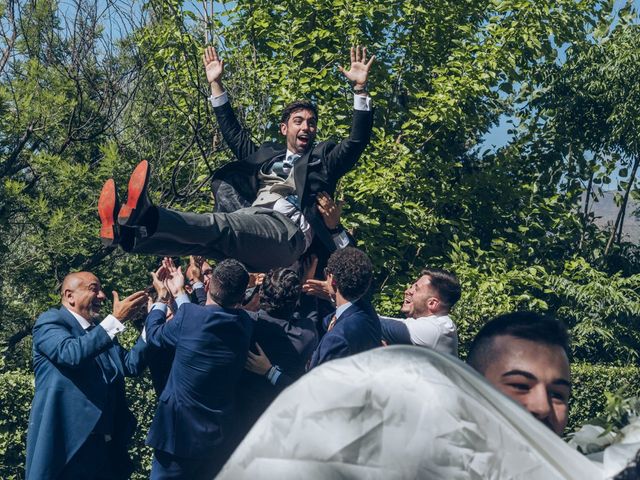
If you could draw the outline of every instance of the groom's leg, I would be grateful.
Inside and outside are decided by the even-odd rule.
[[[133,253],[161,255],[200,255],[218,259],[225,258],[234,258],[246,264],[253,271],[267,271],[272,268],[292,265],[304,251],[305,245],[304,236],[293,222],[283,215],[270,209],[252,207],[229,213],[197,214],[157,208],[157,223],[152,235],[144,236],[144,229],[139,229],[132,248],[126,248]]]

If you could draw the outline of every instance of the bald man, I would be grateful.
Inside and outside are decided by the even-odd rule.
[[[64,279],[61,289],[61,308],[48,310],[37,319],[33,329],[33,362],[35,374],[35,394],[32,405],[27,438],[26,479],[127,479],[132,471],[127,449],[127,444],[135,428],[135,419],[127,407],[124,388],[124,376],[139,375],[144,368],[144,353],[147,345],[141,338],[129,352],[120,346],[115,337],[125,329],[124,323],[140,307],[146,303],[146,294],[140,291],[122,300],[113,291],[113,312],[100,322],[99,315],[102,304],[106,299],[98,278],[90,272],[71,273]]]

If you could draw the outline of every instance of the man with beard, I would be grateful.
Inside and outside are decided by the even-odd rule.
[[[61,288],[62,308],[48,310],[37,319],[33,329],[33,362],[35,373],[35,394],[32,405],[27,438],[26,479],[126,479],[133,469],[126,448],[135,428],[135,419],[127,407],[123,377],[139,375],[145,367],[144,356],[146,344],[141,338],[129,352],[120,346],[115,336],[126,328],[121,322],[130,318],[137,309],[146,303],[147,297],[142,290],[120,301],[117,292],[113,292],[113,313],[98,323],[97,318],[101,305],[106,298],[98,278],[90,272],[79,272],[66,275]]]
[[[341,229],[329,230],[316,206],[322,191],[333,197],[339,179],[353,168],[369,142],[373,123],[373,114],[366,84],[374,55],[367,60],[366,48],[352,48],[350,70],[340,69],[346,78],[353,82],[354,102],[353,121],[349,137],[338,143],[325,141],[315,144],[318,118],[316,105],[306,100],[296,101],[285,107],[281,116],[279,129],[286,141],[285,145],[270,142],[257,146],[236,118],[222,83],[224,64],[213,47],[206,47],[203,60],[212,95],[210,99],[223,136],[237,160],[224,166],[214,174],[213,185],[215,208],[214,214],[185,213],[153,206],[147,192],[150,170],[149,162],[143,160],[130,177],[127,202],[120,208],[113,180],[107,180],[101,193],[98,208],[102,224],[100,236],[105,245],[119,244],[127,252],[160,255],[200,255],[217,259],[234,258],[242,262],[252,271],[265,272],[272,268],[291,265],[314,244],[313,251],[325,258],[332,252],[347,245],[350,240]]]
[[[431,348],[442,353],[458,356],[458,339],[456,326],[449,316],[449,312],[461,296],[461,289],[460,284],[455,274],[442,269],[431,268],[422,270],[420,277],[405,292],[403,304],[401,310],[406,319],[399,319],[388,317],[380,317],[384,342],[388,344],[409,344]]]

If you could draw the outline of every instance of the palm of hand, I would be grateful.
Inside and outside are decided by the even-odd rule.
[[[184,285],[184,276],[180,274],[174,273],[166,281],[167,287],[171,293],[175,296],[180,290]]]
[[[349,71],[344,70],[344,75],[351,81],[355,83],[365,83],[367,79],[368,75],[369,67],[362,62],[352,62]]]
[[[223,65],[221,61],[217,60],[212,60],[205,67],[206,71],[207,79],[209,83],[213,82],[219,79],[223,72]]]

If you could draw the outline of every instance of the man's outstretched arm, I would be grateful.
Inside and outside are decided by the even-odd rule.
[[[348,71],[339,65],[340,70],[349,81],[353,82],[354,100],[354,115],[350,135],[327,154],[325,161],[330,175],[335,178],[340,178],[353,168],[369,142],[373,124],[373,114],[371,110],[371,101],[367,89],[367,84],[370,68],[376,56],[372,56],[367,60],[367,47],[351,47],[351,63]]]
[[[244,160],[257,150],[257,146],[252,142],[250,135],[239,123],[230,105],[227,94],[222,83],[222,77],[224,73],[224,61],[220,59],[214,47],[209,46],[205,48],[203,56],[203,62],[209,84],[211,88],[211,95],[210,99],[223,136],[227,144],[238,160]]]

